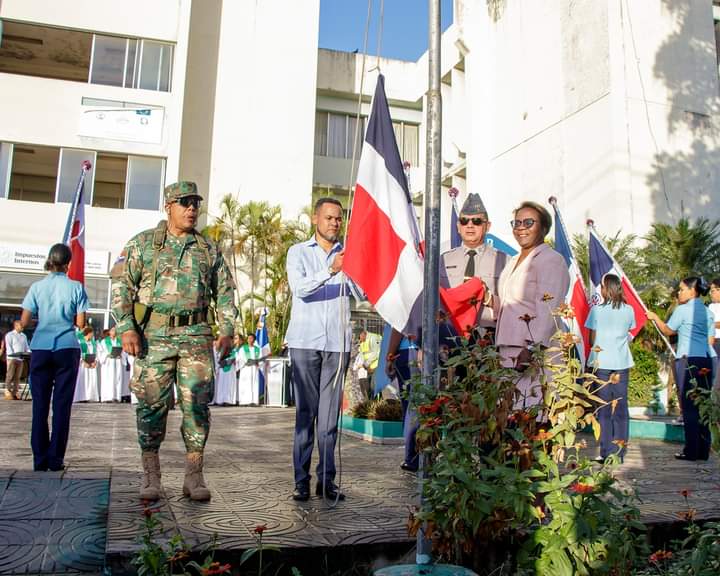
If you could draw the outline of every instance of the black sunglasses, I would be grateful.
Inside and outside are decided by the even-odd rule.
[[[191,206],[197,209],[199,208],[202,202],[201,198],[193,196],[187,196],[176,199],[176,203],[180,204],[182,207],[187,208]]]
[[[480,226],[488,222],[484,219],[479,217],[468,218],[466,217],[459,217],[459,223],[463,226],[467,225],[470,222],[477,226]]]
[[[518,219],[510,221],[511,227],[514,229],[528,229],[532,227],[537,221],[536,219],[532,218],[527,218],[520,220]]]

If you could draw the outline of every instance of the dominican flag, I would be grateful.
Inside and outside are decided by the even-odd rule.
[[[592,221],[588,221],[589,241],[589,257],[590,279],[592,286],[591,304],[596,305],[602,301],[600,290],[603,277],[609,273],[617,275],[620,279],[628,305],[633,308],[636,326],[631,332],[633,338],[640,332],[647,320],[647,309],[620,266],[611,254],[595,230]]]
[[[271,352],[266,324],[267,308],[263,308],[260,318],[256,327],[255,340],[256,345],[260,347],[260,360],[270,356]],[[261,361],[258,371],[258,380],[259,396],[264,396],[265,390],[265,373],[266,363]]]
[[[270,355],[271,351],[266,324],[267,312],[267,308],[263,308],[256,328],[256,332],[255,336],[256,340],[256,344],[260,347],[260,357],[264,358]]]
[[[80,178],[77,187],[74,199],[71,205],[66,226],[63,237],[63,242],[71,249],[72,257],[68,271],[68,278],[84,283],[85,248],[84,181],[86,173],[90,170],[92,164],[88,161],[84,161],[82,165]]]
[[[413,308],[420,305],[423,286],[423,260],[419,250],[420,236],[404,170],[396,142],[384,88],[384,76],[379,74],[358,168],[357,181],[347,235],[343,270],[364,292],[370,302],[387,323],[404,335],[413,330],[409,325]]]
[[[551,197],[549,201],[553,207],[555,219],[555,248],[564,258],[568,267],[570,278],[570,287],[564,301],[574,310],[575,319],[563,319],[569,332],[579,337],[579,343],[577,344],[578,356],[584,363],[589,352],[589,332],[585,325],[589,312],[589,308],[584,283],[570,244],[568,235],[555,198]]]
[[[448,189],[448,193],[451,199],[451,212],[450,235],[450,243],[451,249],[461,246],[462,240],[458,230],[458,226],[459,210],[457,204],[458,191],[455,187]]]

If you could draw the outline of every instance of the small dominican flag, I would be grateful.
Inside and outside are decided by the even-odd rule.
[[[589,330],[584,326],[589,314],[589,305],[587,299],[585,286],[576,260],[570,244],[568,235],[554,196],[548,200],[554,209],[555,239],[555,250],[563,256],[567,264],[570,278],[570,286],[564,302],[574,310],[575,319],[564,319],[568,332],[572,333],[579,337],[579,341],[577,345],[578,357],[585,363],[589,352]]]
[[[600,290],[603,277],[609,273],[615,274],[620,278],[627,304],[633,308],[636,326],[631,332],[633,338],[640,332],[647,320],[647,309],[620,266],[611,254],[595,230],[592,220],[588,220],[589,242],[589,257],[590,279],[592,286],[591,304],[595,305],[602,302]]]
[[[266,324],[267,308],[263,308],[256,329],[255,337],[256,341],[255,343],[260,349],[260,359],[270,356],[271,352]],[[262,362],[258,368],[258,380],[259,396],[264,396],[265,392],[265,362]]]
[[[85,251],[85,226],[84,203],[84,181],[86,173],[91,169],[91,163],[88,161],[83,161],[81,169],[81,173],[74,199],[71,205],[66,226],[63,237],[63,242],[71,249],[72,257],[68,271],[68,277],[79,282],[84,285]]]
[[[270,355],[271,353],[266,323],[267,313],[267,308],[263,308],[256,329],[256,343],[260,348],[260,357],[264,358]]]
[[[384,76],[379,74],[359,164],[353,203],[348,227],[343,270],[366,295],[368,300],[387,323],[403,334],[413,331],[411,320],[413,310],[421,304],[424,265],[420,250],[420,236],[405,174],[396,141],[384,88]]]

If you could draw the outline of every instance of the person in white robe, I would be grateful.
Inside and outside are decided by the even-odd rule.
[[[78,372],[73,402],[99,401],[97,358],[97,345],[92,327],[86,326],[83,330],[79,338],[81,353],[81,360]]]
[[[100,402],[120,401],[122,394],[123,373],[122,348],[121,340],[116,335],[115,327],[111,327],[105,334],[104,338],[100,341],[97,347],[97,359],[100,366]]]
[[[237,349],[233,348],[228,356],[221,361],[219,354],[219,339],[214,344],[215,372],[215,387],[214,404],[219,405],[236,405],[238,402],[238,390],[235,363],[235,357],[237,353]]]
[[[260,347],[255,344],[255,336],[252,334],[248,334],[246,343],[240,348],[236,358],[236,365],[238,372],[238,389],[239,387],[238,401],[240,405],[255,405],[259,404],[259,363],[261,359],[261,352]]]

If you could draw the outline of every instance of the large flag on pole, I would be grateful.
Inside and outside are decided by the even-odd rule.
[[[71,249],[72,257],[68,271],[68,277],[81,283],[84,284],[85,248],[84,181],[86,173],[90,170],[92,164],[88,161],[83,161],[81,169],[81,173],[74,198],[71,206],[63,237],[63,242]]]
[[[589,352],[589,332],[584,326],[589,313],[589,307],[585,287],[580,270],[571,247],[568,235],[554,196],[548,200],[554,209],[555,237],[555,248],[565,259],[570,277],[570,286],[564,302],[574,310],[575,318],[564,319],[568,331],[578,337],[577,349],[579,358],[584,362]]]
[[[615,274],[620,278],[628,305],[633,308],[636,326],[631,332],[633,337],[637,335],[643,327],[647,320],[647,309],[619,264],[614,258],[595,230],[593,221],[588,219],[589,243],[589,260],[590,278],[592,291],[591,304],[595,305],[602,301],[600,290],[603,277],[609,273]]]
[[[420,236],[403,166],[396,142],[384,88],[384,76],[379,74],[358,168],[357,181],[347,235],[343,270],[364,292],[370,302],[387,323],[400,332],[407,334],[412,311],[420,303],[423,286],[423,261],[419,250]]]

